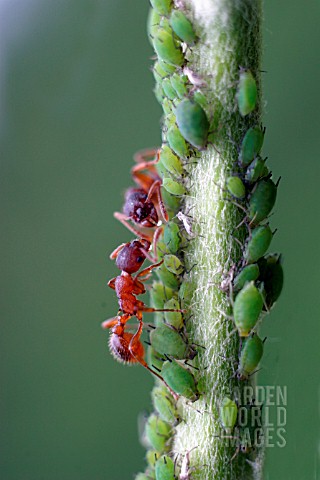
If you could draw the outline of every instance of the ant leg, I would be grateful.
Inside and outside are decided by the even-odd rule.
[[[123,248],[123,247],[128,244],[127,243],[123,243],[115,249],[110,255],[109,257],[110,259],[114,259],[117,258],[118,254]]]
[[[153,241],[152,246],[155,256],[156,261],[158,257],[157,252],[157,244],[160,237],[163,231],[163,229],[160,225],[159,227],[157,227],[155,231],[153,237]]]
[[[101,327],[104,329],[108,329],[113,327],[117,325],[117,324],[121,325],[122,324],[123,325],[133,316],[129,314],[126,314],[121,316],[119,315],[117,316],[106,320],[102,322]]]
[[[119,323],[119,317],[115,317],[106,320],[101,323],[101,327],[104,329],[108,329],[113,327]]]
[[[163,228],[160,226],[156,228],[153,235],[152,245],[152,249],[154,253],[154,256],[151,255],[146,249],[142,248],[140,248],[141,251],[148,260],[152,263],[156,263],[158,260],[157,249],[157,245],[159,238],[163,231]]]
[[[140,230],[136,229],[134,226],[129,223],[128,224],[129,218],[122,213],[118,212],[114,212],[114,217],[118,220],[127,228],[138,237],[144,239],[148,240],[151,244],[152,243],[153,237],[146,234]]]
[[[109,279],[108,285],[109,287],[115,290],[115,283],[116,277],[112,279],[110,281]]]
[[[157,156],[158,149],[156,148],[152,148],[150,149],[146,149],[140,150],[134,154],[133,158],[136,163],[144,163],[148,162],[148,159],[152,158],[152,160],[149,160],[149,162],[155,159],[156,154]]]
[[[155,181],[154,181],[149,190],[147,199],[146,201],[150,200],[153,194],[156,194],[159,206],[162,216],[166,223],[169,219],[162,197],[161,192],[161,188],[162,180],[157,180]]]
[[[151,307],[141,306],[140,309],[140,311],[147,312],[175,312],[186,313],[187,310],[183,309],[156,309]]]
[[[138,152],[135,156],[135,160],[139,163],[131,168],[131,174],[133,179],[137,184],[139,186],[145,190],[148,191],[152,184],[156,180],[161,180],[159,175],[154,165],[159,162],[160,155],[159,150],[155,151],[150,151],[146,151]],[[153,152],[153,158],[156,153],[156,157],[152,160],[145,160],[146,154]],[[141,173],[141,170],[148,170],[148,174],[144,173]]]
[[[155,268],[159,267],[163,262],[163,260],[161,260],[161,261],[146,268],[140,271],[134,278],[135,279],[139,279],[137,278],[148,276],[149,273]]]
[[[130,342],[129,347],[130,354],[145,368],[150,371],[150,372],[161,380],[166,386],[169,390],[172,395],[175,399],[176,400],[178,400],[179,396],[174,392],[171,389],[161,376],[155,371],[149,367],[149,366],[142,356],[138,354],[135,351],[135,345],[136,343],[139,347],[141,344],[140,339],[142,332],[143,327],[143,323],[140,319],[139,322],[139,327],[135,334],[133,336]],[[139,348],[136,349],[139,350]]]

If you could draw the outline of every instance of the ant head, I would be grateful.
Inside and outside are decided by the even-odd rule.
[[[116,260],[116,264],[119,269],[126,272],[130,274],[137,272],[140,268],[146,258],[143,250],[149,251],[150,246],[150,242],[146,240],[142,239],[141,241],[137,240],[132,241],[131,243],[127,243],[118,254]]]
[[[125,197],[125,203],[123,209],[124,214],[135,222],[145,227],[155,227],[158,223],[159,220],[157,212],[153,202],[147,200],[147,194],[144,190],[131,188],[132,189],[127,190]]]

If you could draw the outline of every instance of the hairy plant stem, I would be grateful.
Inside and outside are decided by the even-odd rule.
[[[199,390],[205,394],[193,405],[182,399],[178,401],[184,421],[177,426],[172,450],[184,456],[190,449],[191,465],[195,467],[192,477],[200,480],[245,479],[261,478],[263,452],[258,452],[250,464],[245,455],[238,454],[230,461],[238,445],[230,446],[230,439],[221,439],[222,431],[218,416],[218,403],[225,395],[233,397],[236,390],[241,393],[244,383],[236,379],[235,372],[239,356],[239,338],[232,321],[226,316],[232,312],[229,295],[222,291],[220,285],[235,264],[241,262],[243,251],[235,237],[243,243],[248,232],[244,226],[236,228],[246,214],[235,205],[225,191],[226,178],[237,170],[238,146],[249,125],[249,120],[240,116],[236,103],[235,94],[240,67],[249,68],[257,81],[260,103],[250,116],[250,124],[259,123],[261,114],[260,62],[261,50],[261,0],[188,0],[183,3],[191,12],[194,27],[199,37],[197,44],[187,53],[188,67],[202,77],[208,84],[202,90],[208,101],[207,115],[211,117],[215,133],[213,142],[201,154],[195,166],[190,170],[189,193],[184,206],[184,213],[192,217],[195,237],[185,250],[185,261],[189,276],[196,285],[189,312],[193,319],[187,324],[190,331],[190,341],[204,347],[199,349]]]

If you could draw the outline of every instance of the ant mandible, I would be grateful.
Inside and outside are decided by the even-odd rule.
[[[116,291],[119,303],[120,310],[123,314],[107,320],[101,324],[104,329],[112,328],[112,333],[109,344],[111,352],[117,360],[126,363],[139,363],[163,381],[162,377],[156,372],[150,368],[144,359],[144,349],[140,339],[143,328],[143,312],[175,311],[184,312],[184,310],[160,309],[149,307],[135,297],[146,292],[143,282],[149,278],[153,269],[161,265],[163,261],[154,264],[142,270],[133,278],[132,274],[138,271],[146,258],[153,260],[147,253],[151,243],[146,239],[137,240],[121,245],[114,250],[110,257],[116,260],[117,267],[121,270],[121,274],[108,282],[108,286]],[[126,330],[133,327],[126,324],[134,315],[139,322],[139,326],[134,335]]]
[[[158,206],[162,217],[166,223],[168,220],[168,215],[161,194],[161,187],[162,181],[156,170],[155,165],[159,162],[160,154],[160,150],[144,150],[137,152],[134,156],[134,160],[138,163],[131,170],[132,177],[139,188],[130,187],[125,194],[125,202],[123,208],[123,213],[115,212],[114,217],[116,218],[132,232],[139,237],[148,240],[154,244],[154,252],[158,237],[161,233],[162,229],[159,225],[159,215],[156,206]],[[154,228],[155,230],[153,235],[148,234],[146,229]],[[129,219],[141,228],[139,228],[129,223]],[[154,160],[146,160],[151,157]],[[146,169],[147,173],[141,171]],[[156,202],[153,200],[156,195]]]

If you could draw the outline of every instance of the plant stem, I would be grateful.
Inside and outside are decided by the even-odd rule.
[[[243,250],[235,240],[235,231],[240,242],[244,242],[247,232],[246,228],[235,230],[244,215],[230,199],[224,190],[227,177],[236,171],[238,154],[237,148],[248,127],[248,119],[240,116],[236,103],[235,94],[240,67],[249,68],[256,79],[260,103],[250,117],[250,122],[260,123],[261,109],[260,67],[261,45],[261,0],[187,0],[184,5],[190,10],[194,28],[200,39],[188,54],[188,67],[202,77],[208,84],[203,90],[209,106],[206,113],[211,116],[215,133],[213,143],[202,152],[195,166],[191,169],[189,181],[189,194],[185,202],[184,213],[194,217],[193,231],[197,234],[185,250],[186,269],[192,269],[189,275],[195,282],[196,288],[190,308],[192,319],[189,323],[190,341],[204,347],[199,354],[199,390],[205,394],[194,406],[182,398],[179,403],[184,421],[177,426],[172,450],[182,455],[194,448],[190,454],[191,465],[195,467],[194,477],[200,480],[241,479],[261,478],[262,451],[251,464],[240,454],[231,460],[237,446],[231,447],[226,439],[221,438],[221,427],[218,416],[218,401],[226,395],[232,396],[236,388],[243,389],[243,384],[234,376],[239,356],[239,342],[238,333],[230,334],[234,329],[234,323],[225,316],[231,312],[231,304],[228,294],[223,293],[220,286],[221,281],[234,265],[241,260]]]

